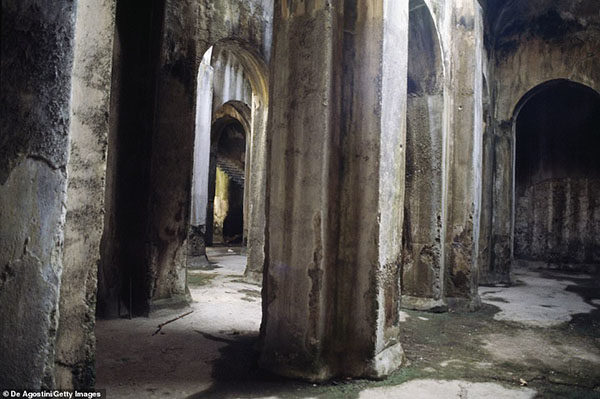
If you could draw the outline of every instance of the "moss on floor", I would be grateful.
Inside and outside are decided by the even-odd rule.
[[[223,348],[223,357],[216,365],[216,371],[222,371],[231,378],[231,370],[220,370],[219,364],[229,365],[231,355],[239,362],[241,353],[247,352],[247,364],[240,367],[249,371],[249,375],[241,378],[245,383],[235,386],[228,381],[225,387],[219,384],[215,387],[215,392],[224,392],[239,394],[243,397],[259,397],[274,395],[283,398],[300,398],[313,397],[327,399],[357,399],[363,390],[377,387],[396,386],[414,379],[463,380],[474,382],[494,382],[509,388],[519,388],[524,380],[528,387],[536,390],[539,398],[600,398],[600,369],[597,364],[580,359],[563,359],[559,367],[552,367],[536,358],[519,357],[508,361],[496,358],[485,346],[489,337],[499,336],[514,341],[516,347],[524,337],[532,337],[552,346],[573,343],[582,348],[597,345],[600,329],[579,331],[575,326],[578,320],[552,328],[539,328],[527,327],[516,323],[494,320],[493,316],[499,310],[493,305],[484,305],[479,311],[471,313],[431,313],[406,311],[409,317],[406,322],[401,323],[402,340],[407,359],[407,364],[382,381],[339,379],[320,384],[305,383],[281,379],[258,370],[255,364],[255,340],[249,340],[247,348],[242,342]],[[534,348],[529,347],[524,353],[547,350],[543,347]],[[598,323],[591,323],[593,329]]]
[[[203,286],[208,284],[218,275],[215,273],[209,273],[198,271],[192,271],[194,272],[189,271],[187,277],[187,282],[188,286],[195,287]]]

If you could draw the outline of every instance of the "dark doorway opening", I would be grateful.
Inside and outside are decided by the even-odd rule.
[[[524,100],[515,120],[516,153],[515,158],[515,208],[514,259],[543,262],[547,265],[566,269],[581,268],[586,265],[600,264],[600,95],[589,87],[565,80],[548,82],[536,88]]]
[[[207,219],[210,223],[207,233],[207,242],[212,245],[219,244],[242,244],[244,231],[244,198],[245,164],[246,134],[241,123],[234,119],[229,119],[217,133],[215,154],[210,158],[214,159],[209,179],[209,202]]]

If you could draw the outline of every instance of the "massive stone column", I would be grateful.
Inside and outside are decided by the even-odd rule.
[[[267,166],[267,133],[268,97],[266,83],[263,93],[253,95],[252,120],[250,154],[250,167],[248,171],[248,189],[244,194],[250,198],[248,202],[248,212],[249,216],[248,227],[248,257],[245,275],[250,281],[262,282],[263,270],[265,259],[265,227],[266,223],[265,206]]]
[[[62,273],[68,151],[73,43],[75,23],[75,3],[71,1],[7,0],[2,2],[1,38],[0,145],[0,387],[7,389],[52,387],[56,332],[58,321],[59,295]]]
[[[208,186],[212,114],[213,96],[213,69],[210,63],[212,48],[204,54],[197,76],[195,134],[193,162],[190,227],[188,239],[188,255],[201,256],[205,255],[206,212],[208,200]]]
[[[269,114],[269,158],[265,281],[263,291],[262,366],[284,375],[318,381],[340,375],[382,378],[402,363],[403,353],[398,337],[399,286],[404,188],[404,149],[406,122],[407,16],[408,1],[281,1],[275,3],[274,45],[270,79],[272,104]]]
[[[115,8],[115,0],[94,1],[90,0],[79,0],[76,23],[70,134],[70,157],[67,169],[69,180],[67,191],[67,207],[63,261],[63,277],[60,294],[60,317],[57,337],[55,378],[57,386],[66,389],[92,387],[94,383],[94,359],[95,345],[94,326],[100,241],[102,234],[104,210],[104,185],[106,169],[106,157],[108,133]]]
[[[453,116],[448,157],[448,179],[447,224],[445,242],[446,272],[446,293],[449,306],[472,309],[478,305],[479,300],[477,292],[478,280],[478,268],[477,264],[478,252],[481,190],[482,152],[483,129],[482,118],[482,13],[480,5],[474,0],[467,0],[454,3],[450,36],[451,77]]]
[[[117,317],[121,314],[146,315],[149,310],[150,293],[153,280],[148,270],[149,248],[147,234],[149,219],[149,194],[151,182],[150,174],[153,126],[155,120],[156,88],[161,31],[165,4],[161,1],[143,3],[119,1],[116,8],[115,22],[116,26],[113,50],[112,78],[106,182],[104,230],[101,245],[101,260],[98,273],[98,293],[97,312],[100,317]]]
[[[490,266],[492,273],[493,283],[510,283],[510,278],[512,259],[513,234],[514,184],[514,134],[512,128],[512,121],[499,122],[494,126],[493,147],[494,160],[493,169],[493,194],[492,207],[493,211],[491,237],[491,257]]]
[[[436,25],[427,5],[421,1],[414,0],[410,2],[408,52],[408,70],[406,184],[406,192],[403,241],[402,307],[421,310],[442,310],[446,308],[444,293],[444,255],[443,251],[445,175],[445,150],[447,138],[447,128],[444,89],[443,58]]]
[[[192,0],[176,1],[166,0],[162,30],[160,40],[161,44],[157,88],[157,99],[153,129],[150,173],[149,212],[147,245],[150,286],[151,309],[158,305],[188,301],[188,295],[186,281],[186,250],[185,241],[188,233],[193,159],[197,67],[199,60],[195,40],[196,6]]]
[[[479,265],[479,283],[485,285],[489,285],[501,282],[508,282],[494,265],[492,231],[499,227],[493,222],[494,210],[494,191],[497,187],[494,183],[495,163],[495,138],[492,120],[492,106],[489,95],[490,89],[484,81],[483,89],[484,93],[483,107],[484,123],[483,139],[482,182],[481,213],[480,226],[478,267]],[[510,206],[510,202],[505,205]]]

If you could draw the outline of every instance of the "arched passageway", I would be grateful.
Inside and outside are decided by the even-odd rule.
[[[565,80],[549,81],[535,88],[523,98],[516,110],[514,124],[516,142],[515,167],[514,258],[541,262],[562,267],[600,263],[600,125],[600,95],[589,87]]]
[[[124,382],[146,374],[146,365],[153,364],[152,385],[160,387],[157,396],[167,397],[175,391],[197,392],[206,388],[217,369],[211,362],[219,358],[221,344],[231,338],[242,342],[237,348],[235,364],[247,369],[254,356],[252,348],[258,337],[261,318],[260,286],[244,280],[247,256],[238,246],[205,249],[203,242],[202,250],[207,252],[204,262],[196,262],[200,257],[186,255],[184,276],[180,281],[188,294],[187,309],[172,310],[177,305],[166,300],[163,308],[154,308],[149,318],[135,318],[125,324],[122,320],[100,320],[96,332],[98,339],[98,382],[120,397],[138,397]],[[254,220],[255,232],[264,234],[260,224],[264,192],[263,185],[265,134],[267,107],[265,67],[260,58],[239,41],[223,40],[210,47],[198,66],[193,133],[193,155],[180,170],[190,175],[191,190],[187,192],[191,200],[190,215],[181,215],[192,227],[192,232],[200,234],[212,244],[213,228],[217,225],[218,242],[241,244],[249,229],[244,222]],[[157,319],[177,319],[177,323],[169,323],[169,330],[164,329],[153,335]],[[262,236],[249,234],[254,240],[256,252],[262,252]],[[246,200],[249,192],[259,205],[250,210]],[[127,358],[127,367],[113,367],[114,359]],[[194,238],[192,234],[187,236],[188,252]],[[179,360],[171,364],[171,357]],[[161,147],[152,150],[161,153]]]
[[[226,121],[217,136],[216,150],[214,156],[214,161],[209,176],[209,201],[208,212],[213,214],[207,214],[207,220],[211,221],[207,229],[207,244],[242,244],[244,232],[244,196],[245,174],[246,133],[241,123],[234,119]]]
[[[406,153],[405,207],[403,243],[402,300],[402,307],[421,309],[430,309],[443,305],[444,274],[443,265],[442,225],[443,213],[442,205],[443,187],[443,154],[444,150],[443,121],[442,58],[436,27],[428,7],[422,0],[410,1],[408,51],[407,124]]]
[[[266,153],[266,119],[268,103],[265,66],[244,44],[233,40],[225,40],[217,43],[206,51],[199,67],[196,106],[195,142],[190,225],[191,229],[188,241],[188,253],[193,256],[204,256],[206,245],[236,243],[243,246],[248,255],[246,275],[257,282],[262,280],[262,265],[264,261],[264,200]]]

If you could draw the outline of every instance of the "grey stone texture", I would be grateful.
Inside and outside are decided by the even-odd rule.
[[[515,123],[521,106],[525,104],[533,90],[550,81],[564,79],[581,84],[600,92],[600,71],[596,66],[600,61],[597,49],[600,42],[600,17],[597,4],[589,1],[573,2],[565,1],[548,2],[537,0],[528,2],[521,2],[501,11],[494,5],[488,5],[485,36],[487,52],[490,60],[487,74],[489,78],[492,125],[487,127],[493,134],[489,149],[492,163],[493,179],[488,181],[483,191],[492,192],[491,240],[489,244],[489,263],[481,266],[483,283],[511,282],[510,274],[514,255],[515,213],[519,206],[515,203],[514,183]],[[507,21],[511,21],[512,29],[505,29]]]
[[[70,154],[67,170],[68,179],[64,236],[62,284],[60,289],[59,326],[57,334],[55,375],[57,387],[82,389],[94,385],[95,338],[94,334],[98,265],[100,261],[100,242],[103,230],[105,181],[108,139],[115,7],[115,0],[94,1],[90,0],[80,0],[78,4],[75,31],[75,43],[72,79],[70,142]]]
[[[522,175],[520,121],[527,119],[533,103],[560,84],[584,88],[591,98],[600,97],[600,16],[596,0],[467,1],[417,0],[245,0],[72,1],[8,0],[2,2],[0,125],[0,387],[88,388],[94,384],[94,318],[148,315],[158,307],[188,304],[187,254],[203,254],[204,234],[189,236],[196,123],[198,69],[203,55],[211,46],[216,53],[213,68],[235,59],[217,73],[209,126],[214,138],[225,121],[237,120],[246,132],[244,191],[244,240],[247,244],[246,279],[263,283],[259,365],[282,375],[316,381],[337,377],[383,378],[404,363],[399,320],[401,307],[428,311],[473,310],[479,306],[478,284],[511,284],[514,260],[522,257],[547,266],[599,265],[600,214],[597,157],[575,162],[566,156],[572,146],[598,148],[595,140],[559,140],[551,146],[542,134],[525,149],[533,166]],[[226,81],[227,71],[241,69],[244,91],[232,96]],[[540,113],[533,122],[552,120]]]
[[[67,162],[69,155],[69,119],[75,20],[75,4],[70,1],[47,2],[34,0],[16,1],[7,0],[2,2],[1,57],[0,134],[0,348],[1,357],[0,382],[1,387],[52,387],[54,383],[53,372],[59,312],[59,296],[63,266],[63,250],[67,181]]]
[[[308,3],[276,1],[273,55],[271,62],[271,97],[279,100],[271,107],[268,127],[270,146],[268,182],[266,269],[263,284],[263,311],[261,365],[280,374],[314,380],[321,380],[343,375],[382,378],[403,362],[403,350],[398,340],[399,268],[401,255],[405,122],[405,100],[396,93],[406,93],[407,2],[341,3],[318,2]]]

